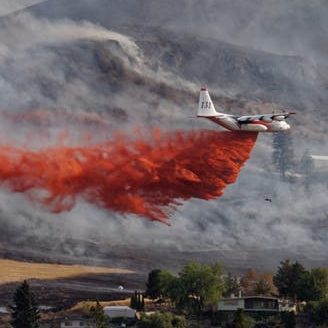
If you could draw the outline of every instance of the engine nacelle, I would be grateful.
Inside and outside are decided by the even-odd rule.
[[[270,126],[270,131],[285,131],[290,129],[290,125],[284,120],[282,121],[273,121],[271,125]]]
[[[279,116],[275,116],[274,119],[274,120],[281,121],[285,120],[285,116],[281,115],[277,115]]]
[[[260,119],[264,122],[271,123],[272,122],[272,118],[267,116],[265,116]]]
[[[250,124],[246,124],[241,126],[241,130],[246,131],[255,131],[253,132],[260,131],[266,131],[269,129],[264,125],[260,124],[256,124],[248,123]]]

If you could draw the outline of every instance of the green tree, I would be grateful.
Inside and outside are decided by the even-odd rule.
[[[149,316],[144,315],[142,316],[140,321],[138,321],[137,326],[139,328],[186,328],[187,326],[185,318],[181,316],[175,316],[170,313],[156,313]]]
[[[144,308],[145,303],[144,302],[144,297],[142,293],[137,291],[135,291],[135,293],[131,296],[130,301],[130,307],[136,310],[143,310]]]
[[[18,286],[14,295],[14,305],[10,308],[12,309],[11,318],[11,323],[12,327],[17,328],[39,328],[39,314],[38,310],[33,293],[30,291],[29,282],[25,281],[19,286]]]
[[[283,297],[297,298],[298,284],[302,276],[306,271],[302,264],[298,262],[292,263],[289,259],[284,261],[280,262],[280,265],[274,277],[273,276],[273,281],[279,292],[279,295]]]
[[[229,297],[232,295],[238,295],[240,288],[240,284],[237,277],[231,276],[233,275],[229,272],[227,276],[224,279],[224,291],[223,296],[225,297]]]
[[[177,277],[166,271],[162,271],[160,274],[160,287],[161,295],[170,299],[177,309],[198,313],[207,306],[217,303],[224,290],[224,282],[221,265],[217,264],[212,265],[204,265],[197,263],[190,263],[184,267]]]
[[[172,273],[167,270],[162,270],[156,269],[151,271],[148,275],[148,279],[146,285],[146,296],[147,296],[152,299],[157,299],[155,298],[163,297],[170,298],[171,290],[171,285],[174,280],[176,278]]]
[[[89,310],[89,316],[94,320],[96,328],[104,328],[108,327],[108,322],[107,317],[104,312],[103,308],[100,304],[99,301],[97,301],[95,306],[91,306]]]
[[[164,297],[170,299],[171,302],[177,309],[182,310],[186,307],[186,303],[190,300],[185,290],[185,286],[182,285],[180,280],[179,277],[169,277],[169,275],[166,275],[165,280],[163,280],[163,293]]]
[[[323,268],[315,268],[310,271],[303,273],[300,279],[297,284],[297,295],[299,300],[306,301],[318,301],[327,297],[328,297],[328,270]]]
[[[283,181],[286,181],[286,172],[294,167],[294,162],[293,141],[290,132],[278,132],[273,134],[273,152],[272,156],[274,164],[279,171],[281,177]]]
[[[152,299],[155,299],[160,297],[161,295],[161,270],[157,269],[153,270],[148,274],[148,280],[146,284],[146,296]]]
[[[204,265],[197,263],[187,264],[179,275],[179,282],[183,288],[183,299],[185,303],[184,306],[187,310],[198,313],[203,310],[207,306],[217,304],[224,290],[224,284],[221,265],[217,264],[211,265]]]
[[[284,328],[294,328],[296,326],[296,322],[295,313],[293,312],[281,312],[280,314],[280,318]]]
[[[174,316],[173,316],[172,320],[172,324],[174,328],[186,328],[187,326],[187,322],[185,317],[184,316],[180,316],[176,315]]]
[[[160,284],[159,283],[160,287],[159,286],[160,291],[160,295],[166,298],[173,299],[174,299],[177,291],[175,290],[179,287],[177,284],[177,277],[176,277],[170,272],[166,270],[162,270],[164,271],[161,271],[159,276]]]
[[[309,311],[311,319],[315,324],[319,326],[324,325],[328,325],[328,299],[322,299],[324,300],[314,302],[310,302],[309,307]]]
[[[131,295],[130,300],[130,307],[133,309],[137,308],[136,307],[136,302],[137,302],[136,298],[135,293]]]
[[[233,325],[234,328],[249,328],[253,326],[254,322],[249,316],[245,315],[244,311],[242,309],[238,309],[234,314]]]

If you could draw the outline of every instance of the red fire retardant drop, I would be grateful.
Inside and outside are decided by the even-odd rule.
[[[121,213],[132,213],[167,223],[169,215],[181,201],[195,198],[210,200],[221,196],[226,185],[235,182],[242,166],[249,157],[256,140],[257,134],[209,131],[163,133],[157,130],[153,132],[151,138],[138,137],[132,140],[125,136],[120,136],[104,144],[80,147],[57,147],[35,151],[6,146],[0,146],[0,181],[12,191],[25,193],[33,200],[41,203],[55,213],[69,210],[74,206],[77,196],[93,204]]]

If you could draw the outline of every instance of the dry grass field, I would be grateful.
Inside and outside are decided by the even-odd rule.
[[[91,306],[95,306],[96,304],[96,302],[90,301],[83,301],[78,303],[69,310],[73,312],[76,311],[81,311],[86,312],[89,310]],[[126,298],[126,299],[110,301],[105,301],[99,303],[104,307],[105,306],[129,306],[130,304],[130,298]]]
[[[133,273],[132,271],[121,269],[104,267],[100,267],[76,265],[67,265],[53,264],[37,263],[23,262],[11,260],[6,260],[0,259],[0,284],[12,283],[30,279],[50,280],[57,279],[74,277],[92,274],[124,274]]]

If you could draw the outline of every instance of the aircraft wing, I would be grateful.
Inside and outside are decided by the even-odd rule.
[[[237,121],[241,123],[246,123],[258,120],[279,120],[283,120],[289,117],[291,115],[296,113],[294,112],[283,112],[281,113],[267,114],[249,115],[245,116],[241,116],[237,118]]]

